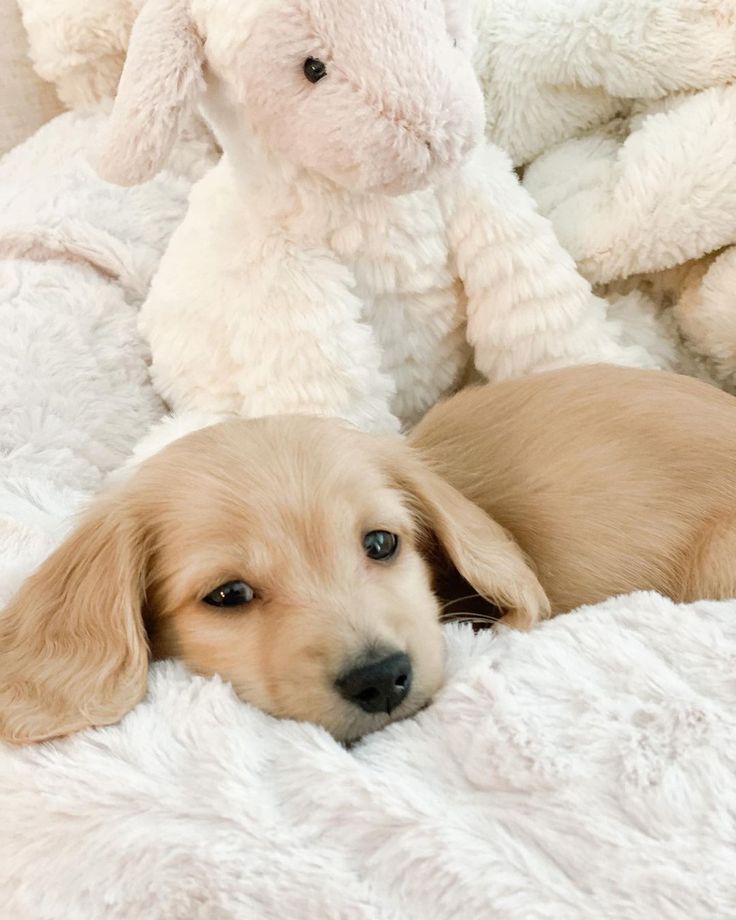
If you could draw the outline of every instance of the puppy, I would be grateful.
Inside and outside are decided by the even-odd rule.
[[[440,604],[433,588],[441,582],[452,600],[472,592],[496,606],[510,625],[528,628],[546,616],[634,589],[653,589],[680,601],[736,596],[736,400],[689,377],[592,366],[464,391],[431,411],[406,442],[359,433],[335,421],[301,416],[227,422],[184,437],[144,463],[132,479],[96,504],[75,534],[32,577],[0,618],[0,738],[15,742],[34,741],[117,720],[144,696],[149,657],[178,656],[198,673],[223,675],[242,698],[275,715],[318,722],[342,740],[353,739],[422,708],[443,682]]]
[[[351,740],[425,706],[443,681],[443,649],[439,602],[432,587],[433,571],[447,559],[477,593],[496,602],[511,625],[530,626],[549,613],[547,598],[520,550],[500,526],[424,465],[399,438],[370,436],[332,420],[307,417],[274,417],[223,423],[181,438],[144,463],[128,482],[97,502],[71,538],[32,576],[0,617],[0,739],[17,743],[37,741],[120,720],[145,694],[149,657],[181,657],[195,672],[225,677],[242,698],[275,715],[321,723],[338,739]]]

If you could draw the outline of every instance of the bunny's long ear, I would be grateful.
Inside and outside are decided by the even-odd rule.
[[[475,35],[473,27],[473,10],[470,0],[443,0],[448,31],[455,38],[466,53],[471,53],[475,46]]]
[[[501,623],[526,630],[550,615],[550,603],[543,589],[519,547],[507,532],[481,509],[467,499],[451,485],[427,467],[417,455],[405,451],[393,458],[392,472],[395,482],[407,495],[419,519],[433,534],[456,569],[478,594],[505,612]]]
[[[160,171],[178,136],[182,121],[191,111],[203,89],[203,41],[196,31],[189,12],[189,0],[147,0],[133,27],[127,57],[112,114],[104,130],[94,160],[95,167],[101,178],[118,185],[131,186],[147,181]]]
[[[147,683],[148,652],[142,612],[146,562],[145,539],[121,501],[99,501],[82,525],[25,583],[6,609],[0,612],[0,740],[15,743],[40,741],[92,726],[100,726],[116,722],[144,696]]]

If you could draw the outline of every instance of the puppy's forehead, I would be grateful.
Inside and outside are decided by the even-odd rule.
[[[157,455],[149,471],[152,490],[178,508],[187,507],[193,515],[216,522],[224,514],[238,513],[251,518],[269,518],[274,526],[281,519],[287,521],[295,516],[332,517],[337,524],[361,513],[370,514],[388,503],[401,504],[390,477],[385,460],[387,443],[384,439],[354,430],[334,420],[294,416],[224,422],[184,437]]]
[[[145,472],[146,506],[152,515],[162,573],[175,606],[193,594],[209,591],[220,581],[238,578],[254,581],[260,589],[276,579],[283,593],[293,581],[299,583],[302,594],[308,583],[351,573],[360,550],[362,533],[370,529],[389,529],[409,534],[414,523],[401,492],[393,484],[375,439],[333,423],[283,419],[269,421],[228,423],[185,437],[157,456]]]

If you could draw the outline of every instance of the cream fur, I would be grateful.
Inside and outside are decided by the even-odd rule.
[[[498,45],[518,49],[511,90],[501,94],[510,59],[485,47],[487,105],[494,107],[489,122],[491,132],[515,151],[517,161],[527,161],[540,154],[525,172],[525,184],[552,222],[563,245],[573,254],[582,273],[608,297],[635,293],[642,311],[655,318],[661,314],[660,335],[671,339],[677,350],[673,368],[712,378],[731,389],[736,388],[736,340],[734,328],[736,277],[733,258],[724,256],[716,265],[710,255],[736,243],[736,7],[731,0],[677,0],[624,3],[598,0],[570,3],[529,2],[523,27],[498,18],[504,4],[486,8],[485,35],[498,26]],[[551,61],[557,72],[551,84],[540,83],[540,67],[549,70]],[[524,122],[510,123],[502,113],[525,112]],[[548,54],[533,57],[543,36]],[[701,270],[691,262],[708,257]]]

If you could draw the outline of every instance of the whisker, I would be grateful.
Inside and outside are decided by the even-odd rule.
[[[451,622],[468,623],[494,623],[498,621],[500,617],[486,614],[464,614],[460,613],[454,614],[450,613],[440,617],[440,622],[445,623]]]
[[[479,594],[475,593],[466,596],[450,600],[441,606],[440,610],[441,614],[445,612],[448,607],[467,601],[476,599],[485,600],[485,598]]]

